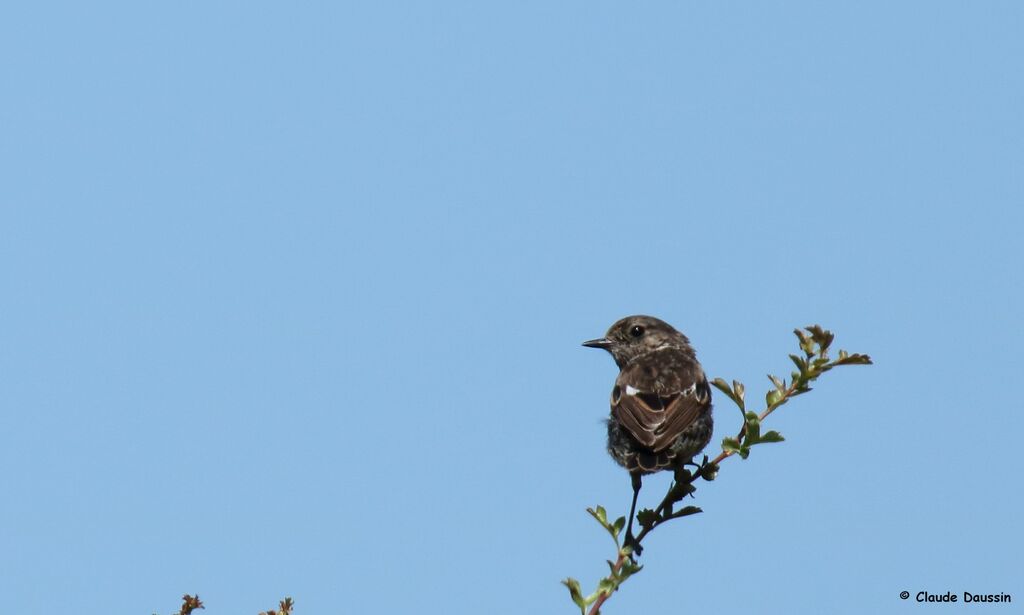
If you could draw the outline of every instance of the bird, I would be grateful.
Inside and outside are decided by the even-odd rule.
[[[604,337],[583,342],[583,346],[609,351],[620,371],[611,392],[611,409],[607,424],[607,450],[613,460],[629,472],[633,490],[627,533],[624,542],[639,555],[640,547],[632,534],[632,525],[643,476],[664,470],[673,470],[678,474],[711,440],[713,428],[711,390],[704,371],[688,338],[664,321],[651,316],[635,315],[620,319],[610,327]]]

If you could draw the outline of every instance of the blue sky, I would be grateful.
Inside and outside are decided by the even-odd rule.
[[[11,613],[170,613],[183,593],[199,593],[212,613],[255,613],[293,595],[297,613],[572,613],[561,578],[575,575],[589,588],[606,569],[610,541],[583,510],[598,503],[624,515],[630,496],[628,477],[604,453],[603,419],[615,368],[608,356],[578,346],[627,313],[654,313],[690,335],[709,374],[744,381],[755,400],[767,386],[766,372],[787,373],[795,326],[819,322],[837,333],[836,346],[873,355],[876,366],[839,369],[767,421],[788,440],[725,463],[719,480],[697,492],[705,513],[657,530],[646,545],[643,571],[607,604],[605,612],[830,613],[897,612],[925,607],[898,599],[899,591],[1007,592],[1024,602],[1019,454],[1024,181],[1024,10],[1019,3],[762,3],[464,2],[123,4],[31,3],[4,8],[0,23],[0,230],[0,434],[0,527],[0,590]],[[715,444],[739,426],[739,414],[718,394]],[[654,504],[668,477],[651,478],[640,502]]]

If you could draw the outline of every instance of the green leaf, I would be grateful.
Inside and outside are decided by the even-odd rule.
[[[740,445],[739,441],[735,438],[729,437],[725,437],[722,442],[722,448],[724,452],[731,453],[737,453],[740,449]]]
[[[584,612],[588,604],[582,594],[579,582],[575,579],[570,577],[561,582],[569,589],[570,596],[574,603]]]
[[[804,328],[810,333],[813,340],[819,347],[818,353],[824,356],[834,339],[834,333],[824,329],[818,325],[812,325]]]
[[[868,355],[856,354],[846,354],[845,351],[840,351],[840,358],[833,363],[832,366],[841,365],[870,365],[874,363]]]
[[[613,532],[613,537],[617,538],[622,529],[624,528],[626,520],[623,515],[615,520],[612,526]]]
[[[749,445],[743,445],[738,452],[739,456],[744,460],[748,458],[750,451]]]
[[[648,508],[638,511],[636,517],[639,524],[644,528],[652,526],[658,521],[658,516],[654,511]]]
[[[643,565],[640,565],[630,558],[626,558],[623,563],[621,570],[630,574],[634,574],[639,571],[643,569]]]
[[[768,391],[766,395],[766,402],[768,407],[772,407],[778,404],[783,398],[783,391],[777,389]]]
[[[761,435],[759,442],[764,443],[775,443],[784,441],[783,436],[778,432],[773,430],[765,433]]]
[[[696,506],[686,506],[673,514],[671,518],[678,518],[695,514],[702,513],[702,509]]]
[[[795,329],[794,334],[798,337],[801,350],[805,353],[808,358],[815,354],[815,352],[813,340],[800,329]]]
[[[604,593],[609,595],[614,592],[617,588],[615,581],[609,578],[605,578],[598,582],[598,592]]]
[[[779,378],[772,374],[768,374],[768,377],[778,391],[783,392],[786,390],[785,381]]]
[[[798,368],[801,376],[807,372],[807,362],[805,359],[791,353],[789,356],[793,362]]]
[[[607,522],[606,510],[602,506],[598,505],[595,509],[588,508],[587,511],[592,516],[604,527],[607,529],[611,529]]]
[[[760,420],[756,412],[747,412],[745,415],[745,424],[746,428],[745,433],[745,440],[749,442],[754,443],[758,441],[760,436]]]
[[[641,570],[644,566],[634,563],[632,559],[628,558],[623,563],[623,564],[618,575],[618,581],[620,585],[631,576]]]
[[[741,407],[743,406],[745,399],[745,388],[743,384],[737,380],[733,380],[733,389]]]
[[[735,403],[739,406],[739,402],[736,397],[732,389],[724,379],[720,378],[716,378],[710,383],[726,395]]]

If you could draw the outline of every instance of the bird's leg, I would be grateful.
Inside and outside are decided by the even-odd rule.
[[[622,546],[630,546],[637,555],[641,554],[642,548],[635,538],[632,531],[632,525],[635,513],[635,509],[638,496],[642,483],[640,472],[633,472],[630,474],[632,483],[633,494],[626,535]]]
[[[683,461],[677,464],[673,469],[674,478],[676,483],[680,483],[689,482],[692,475],[685,467],[689,465],[697,466],[690,458],[689,460]]]

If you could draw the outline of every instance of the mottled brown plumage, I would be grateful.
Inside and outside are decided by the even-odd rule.
[[[636,442],[637,446],[627,447],[623,455],[617,452],[618,446],[610,447],[613,457],[628,469],[634,470],[638,467],[645,473],[668,467],[672,461],[680,457],[688,458],[703,449],[711,435],[710,391],[703,373],[696,361],[673,347],[651,353],[622,368],[612,392],[611,409],[612,415]],[[646,453],[657,456],[652,465]]]
[[[611,394],[611,413],[608,423],[608,450],[613,459],[629,471],[633,482],[634,493],[627,539],[632,539],[631,524],[642,475],[666,469],[679,470],[707,445],[711,438],[713,425],[710,387],[688,339],[668,324],[654,317],[637,315],[624,318],[612,325],[605,337],[585,342],[585,346],[605,349],[612,355],[620,370]]]

